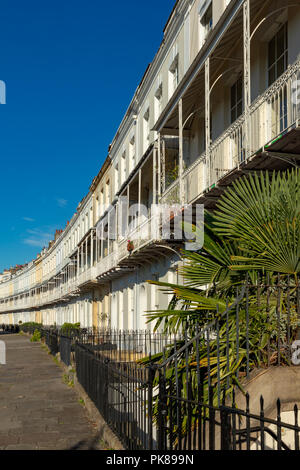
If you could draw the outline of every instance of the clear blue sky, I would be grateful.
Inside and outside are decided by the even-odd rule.
[[[107,155],[107,150],[148,63],[152,61],[162,39],[162,31],[176,0],[153,0],[149,2],[138,0],[106,2],[99,0],[51,0],[2,0],[0,11],[1,22],[0,33],[0,80],[5,81],[7,88],[7,105],[0,105],[1,205],[0,256],[0,272],[5,268],[30,261],[52,237],[56,228],[63,228],[74,213],[78,203],[87,192],[90,184]]]

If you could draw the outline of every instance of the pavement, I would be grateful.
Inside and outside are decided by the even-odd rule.
[[[97,426],[89,418],[87,412],[75,390],[63,381],[64,371],[42,347],[40,343],[31,343],[28,336],[14,335],[0,336],[0,341],[4,341],[6,346],[6,365],[0,365],[0,450],[101,450],[101,444],[97,435]]]

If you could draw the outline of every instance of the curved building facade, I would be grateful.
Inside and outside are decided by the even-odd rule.
[[[225,189],[241,176],[258,171],[287,169],[300,155],[300,67],[299,44],[300,9],[293,1],[284,0],[177,0],[166,24],[162,43],[136,91],[109,149],[109,154],[67,227],[29,264],[0,275],[0,323],[36,321],[48,325],[78,322],[85,327],[113,327],[121,329],[147,329],[145,311],[166,308],[169,298],[147,280],[158,280],[177,283],[182,240],[172,232],[165,234],[162,212],[157,215],[157,205],[190,208],[200,204],[212,210]]]

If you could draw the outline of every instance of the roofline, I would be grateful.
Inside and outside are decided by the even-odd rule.
[[[122,128],[124,125],[131,112],[134,108],[134,104],[138,96],[140,90],[144,82],[148,76],[151,71],[154,64],[160,52],[164,46],[166,41],[165,35],[164,35],[151,63],[149,63],[138,86],[137,87],[124,115],[123,118],[118,127],[111,142],[111,147],[113,147],[118,138]],[[163,31],[165,34],[167,27],[171,21],[173,16],[174,16],[174,12],[177,7],[182,0],[177,0],[170,15]]]
[[[101,180],[107,170],[111,164],[111,159],[109,155],[108,155],[103,164],[100,170],[96,176],[93,180],[91,185],[90,186],[90,191],[95,191],[96,187]]]
[[[165,33],[169,24],[170,23],[174,13],[176,9],[176,8],[181,0],[176,0],[176,1],[172,10],[167,21],[163,30],[164,34]]]
[[[153,131],[160,132],[164,126],[180,100],[188,88],[199,72],[205,65],[205,61],[210,55],[222,38],[223,34],[230,26],[240,11],[245,0],[236,0],[229,5],[222,15],[205,44],[200,50],[184,76],[173,96],[171,98],[162,112],[159,118],[151,130]]]

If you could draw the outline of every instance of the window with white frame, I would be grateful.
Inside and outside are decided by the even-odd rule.
[[[200,45],[199,43],[200,48],[202,47],[207,37],[213,26],[213,17],[212,0],[201,0],[200,4],[199,13],[199,18],[200,22],[199,29],[199,39]]]
[[[161,83],[157,90],[155,94],[154,101],[155,123],[157,121],[162,111],[162,97],[163,92],[162,83]]]
[[[100,216],[100,205],[99,198],[97,195],[96,202],[96,217],[97,221],[99,220]]]
[[[169,98],[171,98],[177,87],[179,82],[179,71],[178,54],[177,54],[171,65],[169,69]]]
[[[93,224],[93,208],[91,205],[90,209],[89,218],[89,228],[92,228]]]
[[[135,142],[135,136],[133,135],[129,143],[129,159],[130,173],[135,167],[136,163],[136,159]]]
[[[127,176],[126,161],[126,150],[124,150],[122,154],[121,161],[121,184],[123,184],[126,180]]]
[[[204,30],[205,36],[206,37],[212,28],[213,23],[212,12],[212,6],[211,4],[207,11],[203,17],[201,21],[202,26]]]
[[[288,27],[286,22],[276,34],[269,43],[268,52],[268,78],[269,86],[281,76],[287,68],[288,64]]]
[[[242,115],[243,109],[243,79],[241,75],[231,88],[231,123],[232,123],[237,120],[238,117]]]
[[[106,204],[109,205],[110,203],[110,182],[111,181],[107,180],[106,185]]]
[[[150,140],[150,109],[148,108],[144,115],[143,122],[143,130],[144,152],[146,151],[149,146]]]
[[[288,66],[288,26],[286,22],[279,30],[269,43],[268,54],[268,76],[269,86],[277,80],[286,70]],[[288,127],[288,99],[287,88],[283,87],[272,102],[272,108],[271,131],[274,136]]]
[[[115,185],[117,190],[119,190],[120,186],[120,181],[119,166],[120,165],[116,164],[115,169]]]

